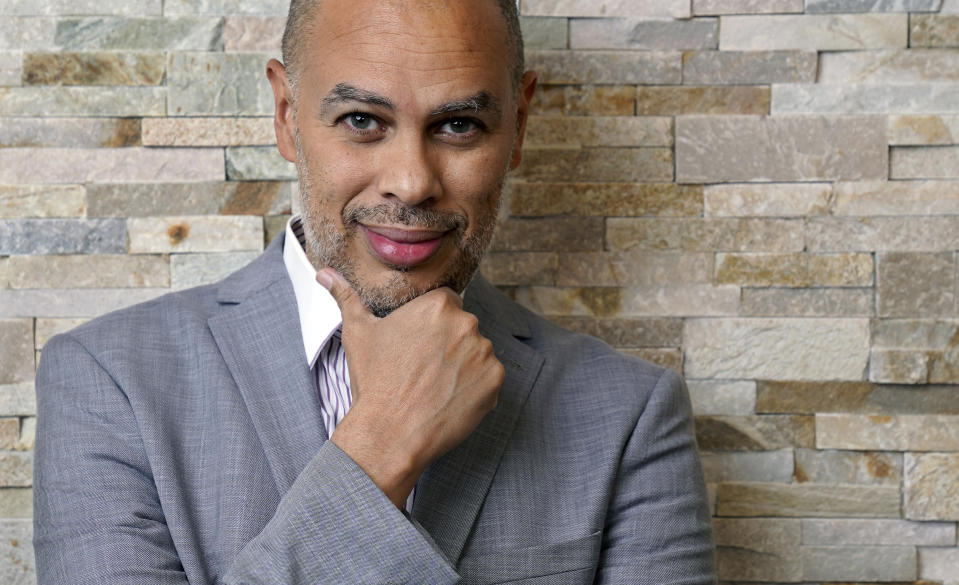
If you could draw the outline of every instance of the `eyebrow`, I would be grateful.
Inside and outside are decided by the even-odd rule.
[[[358,102],[395,111],[395,106],[391,100],[374,92],[356,87],[346,83],[339,83],[323,98],[320,108],[320,117],[326,118],[332,106],[347,102]],[[470,111],[475,113],[486,112],[497,116],[501,115],[501,109],[497,100],[488,92],[483,90],[469,97],[441,104],[430,112],[430,117],[434,117]]]
[[[486,91],[481,91],[467,98],[446,103],[441,105],[430,112],[430,116],[433,117],[469,111],[479,114],[481,112],[486,112],[498,116],[501,114],[501,109],[496,99]]]

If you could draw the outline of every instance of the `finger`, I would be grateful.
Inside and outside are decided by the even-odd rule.
[[[373,316],[352,287],[335,268],[325,267],[316,273],[316,281],[329,291],[337,303],[343,316],[343,321],[360,318],[365,319]]]

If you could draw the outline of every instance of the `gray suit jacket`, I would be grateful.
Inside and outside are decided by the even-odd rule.
[[[685,389],[678,375],[617,353],[595,339],[565,331],[522,309],[478,277],[469,289],[464,306],[479,317],[481,333],[490,339],[507,372],[497,405],[465,442],[433,464],[420,479],[410,519],[397,510],[350,458],[325,438],[316,389],[304,358],[294,294],[283,263],[281,237],[256,261],[218,284],[176,293],[95,320],[46,344],[37,377],[38,419],[35,477],[35,547],[39,584],[426,584],[705,584],[714,583],[710,522]]]

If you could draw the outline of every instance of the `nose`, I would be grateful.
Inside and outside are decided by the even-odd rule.
[[[397,199],[409,206],[416,206],[441,196],[441,183],[439,178],[437,161],[431,155],[429,146],[424,139],[412,133],[394,136],[387,147],[380,152],[378,180],[378,190],[383,197]]]

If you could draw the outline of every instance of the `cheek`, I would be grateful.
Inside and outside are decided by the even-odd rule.
[[[334,211],[338,218],[346,206],[370,184],[370,165],[364,161],[362,156],[352,151],[327,142],[324,148],[311,148],[304,144],[307,164],[311,181],[311,199],[317,204],[328,210]]]

